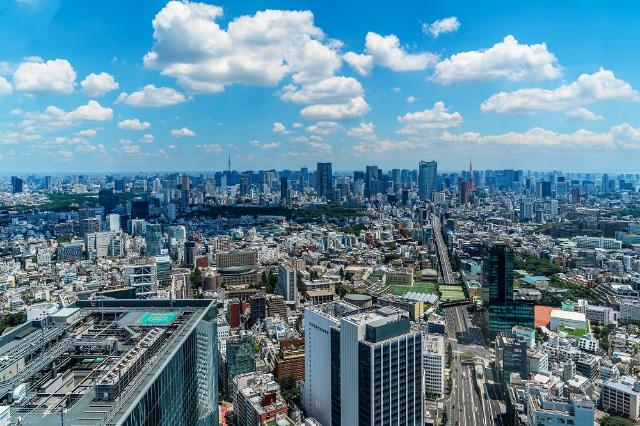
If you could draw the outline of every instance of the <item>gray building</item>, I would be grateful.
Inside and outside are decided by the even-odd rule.
[[[419,192],[419,196],[422,201],[429,201],[432,199],[432,195],[436,188],[437,166],[437,162],[433,161],[429,162],[422,161],[419,163],[418,178]]]
[[[210,300],[103,300],[98,304],[93,301],[79,301],[53,315],[53,323],[43,331],[31,329],[38,324],[27,323],[17,332],[26,334],[18,341],[28,357],[20,371],[0,383],[1,396],[9,394],[21,383],[26,383],[27,389],[19,411],[12,409],[12,421],[23,425],[56,426],[61,424],[122,425],[218,425],[216,305]],[[3,336],[0,350],[16,353],[14,336]],[[48,347],[45,352],[39,351],[44,338]]]
[[[316,191],[320,197],[326,197],[327,199],[331,199],[333,186],[332,163],[328,162],[325,163],[319,162],[317,163],[316,178]]]

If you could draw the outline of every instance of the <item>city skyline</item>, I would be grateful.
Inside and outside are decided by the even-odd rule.
[[[627,54],[629,43],[640,31],[634,24],[638,7],[618,8],[609,4],[583,6],[577,3],[521,5],[507,9],[496,4],[405,4],[384,13],[355,4],[341,5],[337,12],[331,5],[292,1],[257,3],[151,1],[132,5],[120,0],[92,6],[69,1],[11,0],[0,5],[0,34],[6,41],[0,51],[0,167],[5,173],[165,170],[224,170],[230,154],[236,169],[293,169],[329,160],[337,171],[363,168],[367,164],[413,169],[419,160],[437,161],[441,170],[465,170],[470,155],[478,169],[522,169],[625,173],[636,171],[635,154],[639,146],[637,58]]]

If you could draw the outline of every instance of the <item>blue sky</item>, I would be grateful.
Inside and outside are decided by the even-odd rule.
[[[236,169],[293,168],[329,160],[337,170],[350,170],[374,163],[382,167],[416,167],[418,160],[436,160],[445,171],[466,168],[470,157],[476,168],[515,168],[548,170],[637,172],[640,155],[640,66],[635,44],[640,39],[639,6],[626,2],[476,2],[472,1],[378,2],[221,2],[4,0],[0,7],[0,172],[215,170],[225,168],[229,153]]]

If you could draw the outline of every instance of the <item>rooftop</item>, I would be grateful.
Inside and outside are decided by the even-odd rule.
[[[77,426],[114,424],[124,417],[170,359],[170,355],[193,330],[198,322],[213,304],[210,300],[106,300],[93,307],[91,301],[78,302],[79,319],[71,324],[54,325],[23,338],[17,346],[14,340],[0,347],[0,352],[10,352],[29,359],[21,372],[10,379],[0,383],[0,391],[4,396],[21,383],[27,383],[26,400],[11,407],[12,418],[22,417],[22,425],[55,426],[60,425],[60,412],[64,406],[66,422]],[[39,346],[21,344],[30,341],[32,335],[41,343],[44,335],[48,345],[43,352]],[[53,359],[56,370],[51,369]]]

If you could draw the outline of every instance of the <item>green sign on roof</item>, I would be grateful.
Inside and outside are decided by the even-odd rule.
[[[176,317],[178,315],[175,313],[145,313],[138,321],[138,326],[161,327],[165,327],[170,325]]]

